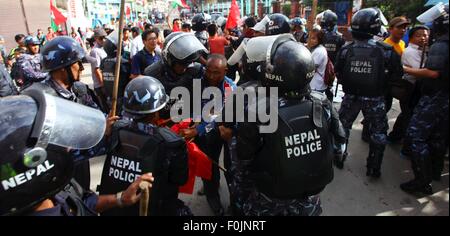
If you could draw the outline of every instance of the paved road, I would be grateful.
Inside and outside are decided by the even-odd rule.
[[[343,170],[336,169],[334,180],[321,194],[324,216],[342,215],[344,216],[391,215],[438,215],[449,216],[449,163],[446,159],[444,173],[440,182],[433,182],[434,195],[427,197],[419,197],[406,194],[399,189],[399,184],[411,179],[413,175],[410,166],[410,162],[399,157],[400,145],[391,145],[386,148],[381,180],[373,181],[365,176],[365,165],[369,146],[360,139],[362,127],[359,122],[355,122],[350,140],[349,157]],[[208,206],[205,197],[195,194],[202,184],[199,178],[196,183],[196,190],[193,195],[182,194],[181,198],[190,206],[195,215],[204,216],[213,215]],[[99,183],[103,164],[104,158],[91,159],[92,189]],[[222,174],[222,179],[220,191],[223,205],[228,207],[228,191]],[[393,109],[388,113],[391,128],[400,110],[396,100]],[[82,79],[85,83],[92,84],[88,68]],[[362,120],[361,115],[357,121]]]

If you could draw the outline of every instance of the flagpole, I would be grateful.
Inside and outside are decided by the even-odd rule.
[[[25,9],[24,5],[23,0],[20,0],[20,3],[22,12],[24,19],[25,24],[27,32],[27,34],[31,34],[31,33],[28,22]]]
[[[119,32],[117,50],[117,57],[115,69],[115,74],[114,87],[112,101],[112,105],[111,116],[116,116],[117,108],[118,87],[119,86],[120,72],[121,63],[122,55],[123,35],[124,10],[125,4],[125,0],[121,0],[120,13],[119,28]]]

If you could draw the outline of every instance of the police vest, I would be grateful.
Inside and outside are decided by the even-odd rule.
[[[104,81],[104,86],[106,93],[106,95],[109,100],[112,99],[113,91],[114,88],[115,72],[116,63],[117,59],[115,58],[104,58],[101,64],[101,68]],[[118,95],[119,98],[123,96],[125,89],[126,86],[129,81],[129,75],[130,77],[128,61],[124,61],[123,57],[122,59],[122,63],[120,69]]]
[[[383,96],[385,93],[386,84],[385,63],[385,57],[384,50],[377,46],[371,46],[367,45],[363,47],[351,44],[347,51],[345,63],[343,70],[342,83],[345,94],[349,94],[367,97],[372,97]]]
[[[105,58],[102,62],[102,72],[104,84],[104,88],[106,93],[107,98],[112,98],[114,86],[115,74],[116,59],[114,58]],[[119,96],[123,95],[123,90],[122,93],[118,92]]]
[[[114,148],[108,153],[104,164],[100,186],[98,188],[100,195],[109,194],[115,194],[125,190],[143,174],[150,172],[161,177],[165,171],[166,167],[156,166],[157,163],[162,163],[158,159],[161,155],[163,139],[158,135],[149,135],[125,129],[120,129],[113,134],[116,143]],[[112,209],[105,212],[101,215],[114,215],[137,216],[139,213],[139,207],[137,203],[136,205],[129,207]],[[152,200],[157,193],[153,188],[149,206],[153,206],[156,204]]]
[[[336,34],[338,33],[332,32],[327,32],[325,35],[325,39],[323,45],[326,49],[329,57],[333,63],[335,62],[336,58],[338,52],[345,42],[344,41],[341,35]]]
[[[299,101],[290,100],[288,105],[279,109],[279,124],[278,129],[275,133],[262,135],[264,144],[256,159],[255,171],[256,169],[255,182],[258,190],[270,197],[281,199],[296,199],[318,194],[333,180],[333,171],[332,162],[333,154],[331,141],[331,137],[329,134],[327,121],[324,117],[325,111],[321,101],[312,98],[311,100]]]

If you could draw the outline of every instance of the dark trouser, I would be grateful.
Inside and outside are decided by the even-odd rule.
[[[103,87],[99,88],[95,88],[95,93],[98,99],[100,108],[104,113],[108,114],[110,110],[107,101],[107,97],[105,93],[105,91]]]
[[[89,160],[83,160],[85,161],[78,162],[75,164],[74,169],[74,179],[84,188],[82,189],[89,190],[90,188],[90,167]]]
[[[397,118],[393,127],[393,129],[389,135],[393,138],[398,139],[402,139],[405,135],[412,116],[413,114],[414,109],[418,103],[419,100],[421,95],[419,86],[415,86],[414,89],[410,95],[405,99],[400,101],[400,104],[401,112]]]
[[[410,149],[413,169],[414,170],[416,179],[420,180],[423,184],[427,184],[431,183],[431,177],[433,172],[439,174],[443,168],[443,157],[446,151],[446,138],[448,135],[449,103],[449,93],[439,92],[433,95],[423,95],[415,109],[405,137],[405,145]]]
[[[370,128],[368,122],[367,123],[365,119],[362,121],[363,127],[362,134],[363,140],[368,140],[370,139],[370,135],[369,132]],[[392,95],[388,94],[389,95],[385,95],[384,99],[385,103],[385,112],[386,114],[391,110],[393,102],[393,98]],[[389,126],[388,127],[389,129]]]
[[[219,163],[220,159],[220,155],[223,147],[224,147],[224,161],[225,169],[228,170],[231,164],[229,147],[227,142],[224,142],[221,138],[219,132],[215,130],[213,130],[205,136],[205,140],[207,144],[206,151],[207,149],[207,154],[211,159],[217,163]],[[220,169],[216,164],[212,164],[212,179],[209,181],[203,179],[205,194],[208,198],[213,197],[219,197],[220,177]],[[229,179],[230,179],[229,173],[225,173],[225,177],[228,183],[230,183]]]
[[[340,119],[345,130],[348,138],[349,138],[351,128],[359,113],[361,110],[369,128],[370,143],[369,156],[367,162],[367,167],[370,168],[380,170],[383,158],[387,135],[388,125],[384,97],[369,98],[346,94],[344,98],[339,113]]]

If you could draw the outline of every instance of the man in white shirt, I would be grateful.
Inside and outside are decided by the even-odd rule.
[[[103,48],[103,45],[106,38],[107,34],[103,29],[99,28],[94,31],[95,44],[90,53],[88,61],[91,63],[92,76],[94,85],[94,89],[99,101],[102,111],[106,113],[109,113],[108,107],[106,102],[106,98],[104,90],[103,77],[102,73],[100,69],[101,63],[103,59],[107,57],[107,55]]]
[[[137,27],[133,27],[131,30],[133,41],[132,39],[130,53],[130,58],[132,58],[140,51],[144,48],[144,46],[142,38],[140,33],[140,29]]]
[[[405,73],[403,78],[410,83],[405,83],[405,86],[408,91],[408,95],[405,99],[401,100],[400,99],[401,113],[397,118],[392,131],[388,136],[388,141],[392,143],[399,142],[404,136],[415,106],[420,98],[420,80],[412,75]],[[426,54],[424,48],[428,45],[430,29],[425,26],[417,26],[410,30],[409,36],[410,40],[409,45],[405,50],[402,56],[402,65],[413,68],[421,68],[425,65],[426,59]]]

